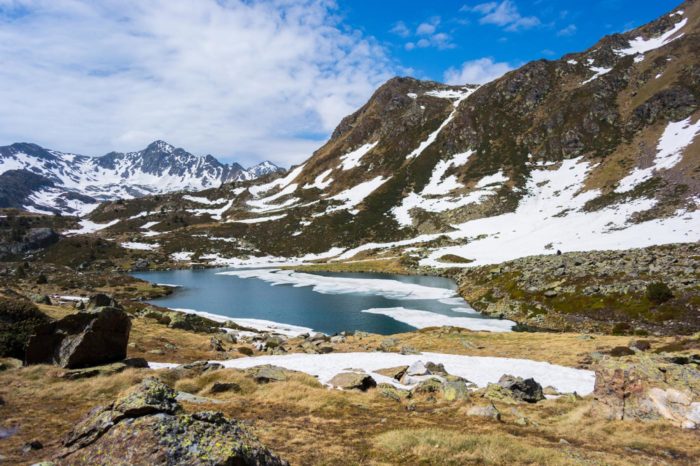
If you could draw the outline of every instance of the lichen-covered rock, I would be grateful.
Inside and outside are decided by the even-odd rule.
[[[443,384],[442,388],[442,392],[443,398],[447,401],[451,401],[464,400],[468,399],[470,395],[467,383],[461,380],[459,381],[447,381]]]
[[[637,357],[620,359],[614,358],[606,358],[600,361],[596,368],[593,413],[610,419],[625,420],[648,420],[665,418],[684,428],[697,428],[700,424],[700,372],[695,364],[677,364],[658,356],[641,353]]]
[[[464,409],[464,414],[468,416],[481,417],[492,419],[498,421],[500,421],[501,416],[499,410],[492,404],[490,403],[486,405],[479,405],[471,406],[465,410]]]
[[[68,434],[64,442],[64,449],[53,461],[58,465],[129,464],[168,465],[287,465],[288,463],[270,452],[239,422],[227,419],[219,412],[183,413],[175,398],[175,392],[157,379],[151,378],[146,380],[109,406],[96,408]]]
[[[35,327],[33,335],[28,340],[24,361],[28,364],[38,364],[43,363],[54,364],[67,368],[81,368],[110,363],[122,360],[126,357],[128,340],[131,327],[129,316],[121,309],[114,307],[98,307],[91,310],[69,315],[60,320],[51,322]]]
[[[376,381],[368,374],[361,372],[346,372],[335,375],[329,382],[331,386],[345,390],[357,390],[364,391],[377,386]]]
[[[396,380],[400,380],[406,372],[409,366],[398,366],[396,367],[381,369],[374,371],[378,374],[386,376]]]

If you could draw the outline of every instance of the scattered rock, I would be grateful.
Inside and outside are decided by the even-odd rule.
[[[446,381],[442,386],[442,390],[443,398],[447,401],[451,401],[464,400],[469,399],[470,393],[466,382],[462,381]]]
[[[619,346],[612,348],[608,353],[610,356],[615,357],[620,357],[634,355],[635,351],[625,346]]]
[[[221,401],[214,399],[200,396],[185,392],[179,391],[176,396],[176,400],[179,402],[184,402],[196,404],[220,404]]]
[[[500,421],[501,417],[500,413],[496,407],[491,403],[487,405],[478,405],[472,406],[467,409],[465,413],[468,416],[472,416],[488,418],[493,420]]]
[[[336,335],[330,338],[330,342],[333,344],[337,344],[344,343],[346,340],[345,336],[341,335]]]
[[[377,386],[376,381],[368,374],[360,372],[343,372],[345,373],[340,373],[333,377],[329,382],[331,386],[345,390],[357,390],[364,391]]]
[[[639,351],[647,351],[651,349],[651,344],[649,341],[645,340],[635,340],[637,341],[632,341],[629,346],[631,349],[635,349]]]
[[[237,349],[238,352],[247,356],[251,356],[255,353],[254,352],[251,348],[243,346],[239,346]]]
[[[194,362],[180,365],[176,367],[176,369],[195,370],[193,371],[201,372],[212,371],[221,369],[223,366],[222,364],[213,362],[205,361],[196,361]]]
[[[51,300],[49,296],[44,294],[34,294],[31,299],[34,303],[38,304],[51,305]]]
[[[400,354],[405,355],[417,355],[422,354],[418,350],[411,346],[405,345],[406,346],[401,346],[400,350]]]
[[[98,308],[105,307],[110,307],[121,308],[118,304],[111,296],[101,293],[89,297],[86,307],[87,310],[94,310]]]
[[[374,371],[378,374],[383,375],[389,377],[393,379],[400,380],[406,372],[409,366],[400,366],[396,367],[381,369]]]
[[[104,375],[111,375],[119,373],[126,369],[127,365],[122,362],[117,362],[111,364],[93,367],[71,370],[64,372],[60,375],[61,378],[69,380],[76,380],[94,377]]]
[[[127,314],[121,309],[114,307],[98,307],[87,311],[69,315],[60,320],[47,323],[36,327],[27,344],[25,359],[27,364],[53,363],[66,368],[81,368],[110,363],[122,360],[126,357],[127,344],[131,327],[131,322]]]
[[[430,377],[418,383],[412,390],[414,395],[422,395],[438,393],[442,391],[443,385],[443,381],[435,377]]]
[[[226,350],[223,346],[223,343],[219,338],[215,337],[211,337],[210,341],[210,345],[211,349],[218,352],[222,352]]]
[[[411,398],[412,394],[409,390],[400,389],[390,384],[382,383],[377,386],[377,388],[379,395],[399,402]]]
[[[25,443],[22,449],[23,453],[29,453],[29,452],[38,450],[43,449],[43,445],[40,441],[36,440],[32,440],[29,442]]]
[[[386,338],[382,340],[380,344],[379,349],[384,352],[389,352],[393,351],[397,344],[397,340],[393,338]]]
[[[64,448],[54,461],[58,465],[129,464],[160,464],[183,465],[198,464],[259,465],[280,466],[289,464],[266,449],[240,422],[226,419],[221,413],[208,411],[184,415],[177,401],[175,392],[157,379],[149,378],[110,405],[93,409],[67,436],[64,442]]]
[[[267,383],[287,380],[287,376],[285,372],[285,369],[277,366],[269,365],[264,365],[249,369],[248,372],[252,376],[256,383],[263,384]]]
[[[498,385],[509,391],[516,400],[524,401],[529,403],[533,403],[545,399],[543,392],[542,386],[533,379],[532,378],[524,379],[520,377],[516,377],[511,375],[504,375],[498,380]]]

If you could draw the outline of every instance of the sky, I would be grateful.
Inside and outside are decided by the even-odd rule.
[[[197,155],[211,154],[223,161],[237,161],[248,167],[265,159],[286,167],[302,162],[324,143],[340,120],[361,106],[380,84],[396,74],[456,84],[487,82],[533,59],[555,59],[566,53],[585,50],[607,34],[635,28],[674,8],[681,0],[460,0],[425,1],[387,0],[0,0],[0,145],[30,141],[55,150],[98,156],[111,151],[135,151],[160,138]]]

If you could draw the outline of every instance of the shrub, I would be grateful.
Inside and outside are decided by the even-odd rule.
[[[46,275],[42,274],[41,274],[37,277],[36,282],[36,284],[47,284],[48,282]]]
[[[631,330],[631,326],[627,323],[621,322],[614,325],[611,331],[612,335],[625,335]]]
[[[653,303],[657,304],[661,304],[671,299],[673,295],[669,287],[665,283],[661,282],[656,282],[648,285],[646,292],[647,298]]]
[[[20,359],[24,359],[27,341],[34,330],[36,326],[48,322],[49,318],[41,312],[35,305],[28,301],[12,298],[0,297],[0,357],[12,357]]]

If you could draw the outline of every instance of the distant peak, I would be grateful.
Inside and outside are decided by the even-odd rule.
[[[175,150],[175,147],[168,143],[162,140],[156,140],[147,146],[146,150],[155,150],[167,152],[169,153]]]

